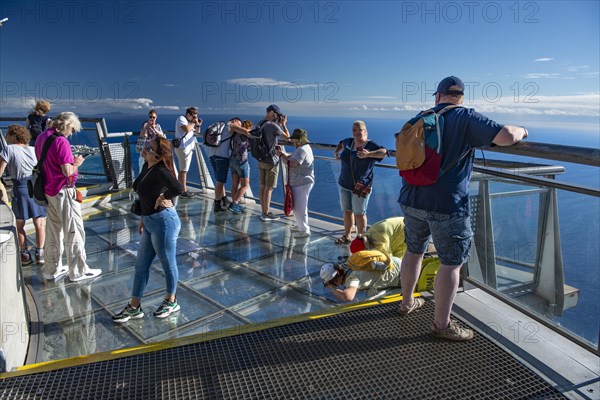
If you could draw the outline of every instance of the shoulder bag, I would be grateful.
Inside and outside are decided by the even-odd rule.
[[[44,190],[44,178],[42,170],[42,166],[50,146],[59,135],[55,132],[47,138],[42,149],[42,152],[37,164],[33,167],[31,179],[27,182],[29,195],[34,201],[37,204],[44,207],[48,205]]]

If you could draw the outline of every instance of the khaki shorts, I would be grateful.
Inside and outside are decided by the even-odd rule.
[[[262,162],[258,162],[259,171],[260,177],[260,185],[272,188],[277,188],[277,181],[279,169],[279,165],[273,165],[266,163]]]
[[[185,172],[189,171],[191,165],[193,154],[193,147],[184,148],[180,147],[181,148],[175,148],[174,151],[178,161],[179,169],[178,171]]]

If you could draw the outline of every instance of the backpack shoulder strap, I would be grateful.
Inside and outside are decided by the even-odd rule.
[[[40,168],[44,161],[50,146],[53,142],[59,135],[55,132],[47,138],[42,149],[42,152],[40,158],[37,163],[36,168]]]
[[[459,105],[450,105],[445,107],[438,112],[437,113],[438,115],[442,115],[442,114],[446,113],[446,112],[456,108],[464,108],[463,106]]]

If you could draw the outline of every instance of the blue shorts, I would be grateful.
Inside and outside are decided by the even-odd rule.
[[[342,212],[351,211],[356,215],[365,215],[367,211],[368,204],[370,197],[371,193],[366,197],[360,197],[356,195],[350,190],[338,185],[339,186],[340,204]]]
[[[232,157],[230,160],[229,166],[231,170],[232,174],[235,174],[239,176],[239,178],[244,179],[249,179],[250,175],[250,168],[248,160],[241,162],[238,160]]]
[[[226,183],[229,169],[229,158],[222,157],[218,156],[211,156],[210,159],[211,164],[215,173],[215,178],[217,182],[222,183]]]
[[[425,253],[429,241],[433,236],[433,241],[442,264],[452,266],[461,265],[467,261],[472,242],[473,233],[471,229],[470,220],[468,215],[463,213],[449,214],[444,214],[416,209],[402,205],[401,207],[404,213],[405,233],[405,241],[407,245],[407,250],[414,254],[421,254]]]

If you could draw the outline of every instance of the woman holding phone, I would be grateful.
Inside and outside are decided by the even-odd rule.
[[[367,225],[367,219],[366,212],[373,182],[373,172],[375,163],[387,156],[387,150],[377,143],[368,139],[368,132],[363,121],[358,120],[353,123],[352,137],[340,141],[334,152],[336,159],[341,160],[341,169],[339,179],[340,204],[344,217],[344,234],[336,240],[336,244],[351,244],[350,234],[352,227],[356,223],[358,234],[363,234]]]
[[[145,161],[141,154],[144,148],[146,142],[152,139],[156,136],[160,136],[165,137],[161,127],[157,122],[157,113],[155,109],[151,109],[148,114],[148,120],[144,122],[141,128],[140,133],[138,140],[136,144],[136,152],[140,153],[139,162],[139,170],[140,172]]]

